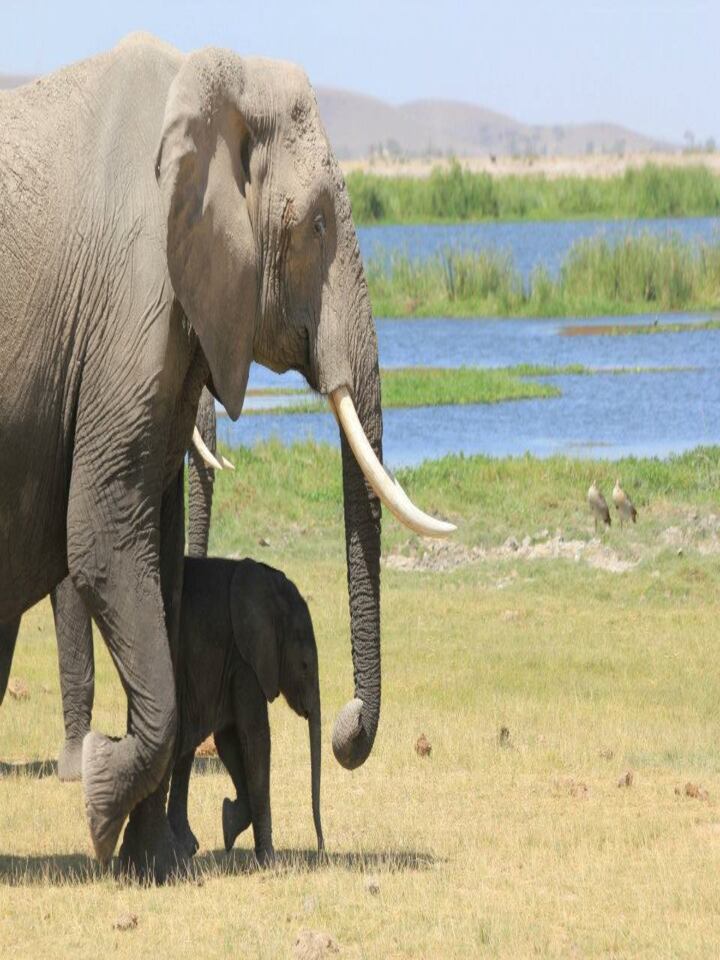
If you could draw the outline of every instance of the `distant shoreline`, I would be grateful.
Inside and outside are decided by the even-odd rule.
[[[720,150],[704,152],[651,152],[620,154],[596,154],[572,156],[519,156],[497,155],[494,161],[489,154],[464,157],[405,157],[401,158],[381,157],[340,160],[340,166],[345,176],[356,171],[389,178],[402,177],[427,178],[434,168],[448,170],[455,160],[465,169],[474,173],[487,173],[494,177],[520,176],[541,177],[551,180],[567,177],[606,179],[624,174],[628,169],[640,169],[647,164],[671,168],[706,167],[713,175],[720,176]]]

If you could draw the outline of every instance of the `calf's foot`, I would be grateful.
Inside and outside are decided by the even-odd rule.
[[[222,808],[222,824],[225,849],[229,852],[232,848],[238,835],[250,826],[251,820],[249,805],[238,799],[233,801],[225,797]]]
[[[178,842],[180,843],[188,857],[192,858],[199,848],[199,843],[190,826],[188,821],[181,822],[177,822],[169,817],[170,826],[173,833]]]
[[[135,808],[130,815],[119,853],[122,870],[127,875],[143,883],[161,885],[171,880],[182,879],[189,874],[189,856],[184,845],[174,834],[166,815],[164,807],[164,791],[158,790]]]

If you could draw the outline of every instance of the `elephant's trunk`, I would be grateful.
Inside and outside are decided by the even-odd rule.
[[[342,458],[347,574],[350,612],[350,624],[354,677],[354,697],[340,712],[335,722],[332,741],[336,758],[346,769],[355,769],[366,760],[372,748],[378,726],[381,693],[380,626],[380,563],[381,507],[378,498],[366,481],[342,427],[340,431]],[[331,396],[343,385],[350,391],[360,425],[375,455],[382,461],[382,417],[377,342],[362,264],[353,233],[354,248],[345,261],[343,275],[332,277],[330,286],[336,296],[329,312],[335,321],[329,329],[343,329],[346,349],[340,362],[330,365],[335,373],[335,382],[326,379],[324,392]]]
[[[214,482],[214,471],[205,462],[196,447],[191,445],[189,453],[189,500],[188,533],[188,555],[194,557],[203,557],[207,555]],[[214,400],[207,388],[203,388],[198,408],[196,423],[202,437],[209,450],[214,454],[216,450],[216,422]]]
[[[321,714],[318,697],[318,704],[308,718],[311,762],[311,777],[312,811],[317,840],[319,854],[324,854],[324,840],[322,831],[320,809],[321,759]]]

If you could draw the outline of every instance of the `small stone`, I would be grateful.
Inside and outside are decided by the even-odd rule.
[[[532,538],[529,536],[525,536],[523,539],[522,543],[522,547],[525,549],[531,548],[532,544]]]
[[[621,788],[625,787],[629,788],[633,785],[634,777],[633,771],[629,770],[621,776],[618,782],[618,787]]]
[[[295,960],[322,960],[326,957],[339,953],[339,947],[333,936],[324,932],[304,929],[299,932],[294,945],[294,954]]]
[[[678,548],[677,552],[677,556],[680,557],[682,557],[684,553],[683,549],[682,548]]]
[[[19,701],[28,700],[30,697],[30,690],[28,684],[23,680],[19,678],[11,678],[7,685],[7,692],[12,698]]]
[[[113,929],[120,931],[125,931],[133,929],[138,926],[138,918],[136,914],[127,913],[119,916],[112,924]]]
[[[369,876],[365,881],[365,888],[368,893],[374,896],[378,895],[380,892],[380,887],[379,883],[378,878],[374,876]]]
[[[509,536],[506,540],[504,544],[504,549],[515,552],[519,549],[519,545],[517,540],[514,536]]]
[[[258,540],[258,544],[262,547],[270,547],[270,541],[268,540],[264,537],[260,537]]]
[[[690,798],[702,800],[704,801],[709,799],[708,791],[696,784],[691,782],[687,782],[684,789],[685,796]]]
[[[419,757],[427,757],[431,756],[432,746],[423,732],[418,738],[415,745],[415,751]]]
[[[556,786],[559,793],[564,793],[574,798],[583,799],[587,797],[589,792],[587,785],[583,782],[570,777],[566,777],[556,782]]]

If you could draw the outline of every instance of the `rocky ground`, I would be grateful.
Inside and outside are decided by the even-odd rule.
[[[508,560],[538,561],[547,560],[563,560],[580,563],[615,574],[623,574],[668,548],[674,548],[679,554],[692,550],[704,555],[720,553],[720,515],[692,510],[682,517],[679,523],[661,528],[648,538],[636,539],[630,531],[621,549],[607,543],[602,536],[589,534],[587,538],[566,538],[561,528],[552,533],[546,529],[520,537],[510,536],[500,546],[468,545],[457,542],[414,538],[407,540],[390,554],[384,562],[389,569],[407,571],[448,572],[467,565]]]

